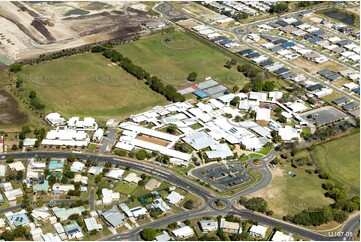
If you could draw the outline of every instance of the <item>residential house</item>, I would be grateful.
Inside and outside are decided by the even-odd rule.
[[[193,236],[194,234],[194,232],[192,228],[188,226],[184,226],[184,227],[179,228],[171,232],[179,239],[185,239]]]
[[[124,224],[124,220],[125,218],[124,214],[121,214],[117,209],[113,208],[101,214],[102,218],[104,219],[106,223],[114,228],[116,228],[121,226]]]
[[[172,191],[167,197],[167,198],[172,205],[177,205],[180,201],[184,199],[184,196],[183,196],[178,193],[174,191]]]
[[[89,218],[84,219],[85,224],[88,231],[97,230],[102,230],[102,225],[97,223],[96,219],[93,217]]]
[[[81,227],[79,226],[77,222],[74,222],[70,224],[63,227],[65,231],[65,232],[69,239],[80,239],[84,237]]]
[[[238,233],[240,229],[240,227],[239,223],[233,222],[229,222],[227,221],[223,218],[221,218],[220,224],[219,228],[225,232],[230,233]]]
[[[202,231],[203,232],[207,232],[216,231],[218,228],[218,222],[217,222],[213,220],[203,220],[199,222],[199,225]]]
[[[252,236],[260,238],[264,238],[266,234],[267,230],[267,227],[266,227],[259,225],[252,225],[248,232],[251,236]]]

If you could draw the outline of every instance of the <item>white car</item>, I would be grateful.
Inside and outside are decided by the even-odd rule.
[[[5,156],[1,156],[0,158],[3,159],[7,158]]]

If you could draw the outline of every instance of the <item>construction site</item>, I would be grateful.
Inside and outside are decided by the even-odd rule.
[[[30,2],[3,2],[0,6],[0,62],[6,65],[26,59],[35,58],[42,54],[59,51],[98,42],[114,39],[130,38],[136,34],[143,34],[148,30],[142,26],[158,21],[158,17],[153,14],[151,8],[144,4],[137,2]]]

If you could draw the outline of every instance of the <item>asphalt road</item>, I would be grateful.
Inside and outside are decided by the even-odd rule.
[[[76,155],[82,159],[91,159],[100,162],[108,162],[125,167],[129,167],[137,171],[147,173],[167,181],[199,196],[205,201],[202,207],[197,210],[184,212],[158,220],[148,224],[133,229],[125,233],[114,235],[104,239],[105,240],[138,240],[141,229],[145,227],[162,227],[174,221],[181,221],[186,219],[211,215],[223,215],[229,213],[240,215],[245,219],[250,219],[271,226],[281,226],[283,230],[313,240],[333,240],[348,239],[344,236],[338,237],[327,237],[294,225],[256,213],[241,209],[235,206],[235,201],[241,196],[247,195],[268,185],[272,178],[267,166],[267,163],[273,159],[275,153],[274,149],[269,155],[260,160],[263,164],[260,170],[264,175],[262,181],[255,185],[246,189],[239,193],[228,197],[221,197],[198,185],[188,180],[181,178],[170,172],[162,169],[154,165],[125,158],[119,158],[112,156],[102,156],[91,154],[87,154],[81,153]],[[6,154],[4,159],[10,155],[16,159],[27,159],[33,157],[47,157],[66,158],[71,153],[61,152],[26,152],[22,153]],[[350,230],[352,230],[359,225],[359,220],[353,218],[343,227],[344,234]],[[215,209],[212,205],[216,199],[220,199],[226,203],[225,209]],[[70,199],[63,202],[73,202]],[[16,209],[13,207],[10,209]]]
[[[78,200],[70,199],[56,199],[52,200],[46,200],[45,199],[44,204],[48,204],[51,203],[55,205],[56,204],[67,204],[76,202]],[[14,210],[22,208],[21,207],[21,205],[16,205],[11,207],[5,208],[0,210],[0,214],[6,213]],[[34,204],[37,202],[35,201],[31,202]]]

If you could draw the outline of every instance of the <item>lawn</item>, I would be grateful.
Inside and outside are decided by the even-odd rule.
[[[35,90],[38,96],[46,106],[46,112],[54,111],[58,112],[68,118],[73,115],[80,116],[91,116],[105,119],[111,117],[123,118],[149,109],[157,105],[163,105],[167,103],[164,97],[151,90],[144,82],[138,80],[111,62],[100,54],[88,53],[84,53],[68,57],[66,57],[39,64],[23,66],[23,70],[17,74],[25,80],[24,84],[30,90]]]
[[[274,216],[279,219],[288,214],[295,214],[310,207],[321,207],[329,204],[333,202],[333,200],[325,197],[324,194],[325,190],[323,190],[321,186],[324,181],[318,178],[317,174],[309,174],[305,172],[305,169],[299,168],[292,168],[288,162],[283,164],[279,164],[275,169],[271,169],[272,175],[272,181],[268,186],[253,194],[249,197],[263,197],[268,203],[269,209],[274,211]],[[295,178],[288,175],[289,171],[296,173]]]
[[[147,38],[131,43],[120,45],[116,47],[123,55],[131,59],[135,64],[140,66],[153,75],[157,76],[165,82],[174,85],[178,88],[189,85],[186,79],[189,73],[195,71],[198,75],[197,82],[202,81],[207,77],[211,77],[223,83],[228,86],[232,86],[236,85],[243,86],[247,80],[241,73],[237,72],[235,68],[229,69],[225,68],[224,64],[232,58],[235,58],[232,55],[220,50],[216,47],[201,41],[191,33],[176,31],[172,33]],[[242,61],[238,57],[237,61]]]
[[[358,171],[360,170],[360,133],[356,133],[351,135],[329,142],[323,144],[316,147],[312,152],[312,156],[319,166],[325,170],[331,173],[331,177],[334,181],[350,187],[354,193],[359,194],[360,186],[360,175]]]

